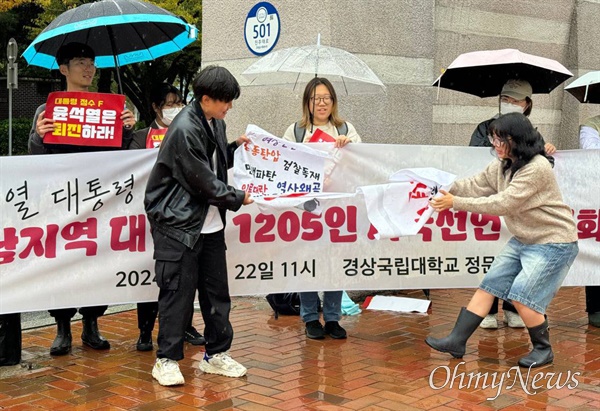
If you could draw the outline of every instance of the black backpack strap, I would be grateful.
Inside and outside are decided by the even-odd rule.
[[[297,121],[294,125],[294,133],[295,139],[297,143],[302,143],[305,135],[306,133],[306,129],[302,127],[300,127],[298,122]]]
[[[344,122],[341,126],[337,127],[338,134],[341,135],[345,135],[347,136],[348,131],[348,127],[346,122]]]

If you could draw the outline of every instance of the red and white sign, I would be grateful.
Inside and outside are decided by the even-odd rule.
[[[317,128],[309,140],[310,143],[312,143],[335,142],[336,140],[335,138],[328,134],[322,131],[321,129]]]
[[[146,148],[158,148],[162,142],[166,133],[168,129],[166,128],[154,129],[156,128],[150,128],[147,135],[146,142]]]
[[[43,143],[104,147],[120,147],[122,143],[122,131],[123,123],[120,117],[125,105],[125,96],[117,94],[82,92],[52,92],[48,97],[46,105],[46,117],[54,119],[54,130],[45,134]]]

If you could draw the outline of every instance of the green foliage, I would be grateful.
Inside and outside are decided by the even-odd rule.
[[[12,120],[12,155],[24,155],[28,154],[28,141],[29,135],[32,125],[32,118],[18,118]],[[9,123],[8,119],[4,120],[0,120],[0,156],[8,156]]]

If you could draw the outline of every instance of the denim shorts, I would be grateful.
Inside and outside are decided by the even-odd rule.
[[[515,301],[524,305],[539,313],[544,314],[549,304],[560,287],[579,251],[577,242],[569,243],[525,244],[512,237],[495,259],[481,283],[479,288],[501,299]]]

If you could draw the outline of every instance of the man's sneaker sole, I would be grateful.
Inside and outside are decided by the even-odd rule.
[[[167,382],[163,380],[162,382],[160,378],[158,370],[154,369],[153,367],[152,373],[152,377],[162,386],[170,386],[181,385],[185,384],[185,381],[183,377],[174,381],[171,381]]]
[[[214,374],[225,376],[233,378],[237,378],[246,375],[247,371],[245,369],[242,373],[238,373],[230,371],[226,371],[222,369],[212,366],[207,360],[202,360],[199,365],[199,369],[205,373]]]

